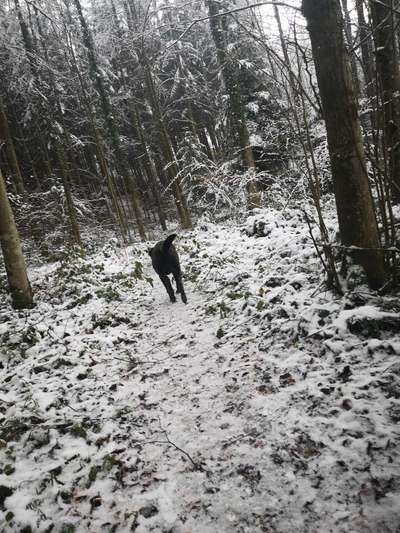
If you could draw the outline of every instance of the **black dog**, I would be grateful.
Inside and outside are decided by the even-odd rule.
[[[179,259],[176,249],[172,243],[176,236],[176,234],[172,234],[163,241],[158,242],[153,248],[148,250],[148,252],[152,260],[152,264],[154,269],[159,276],[167,291],[171,302],[176,302],[176,300],[172,286],[168,275],[172,274],[175,280],[177,288],[177,293],[180,293],[182,301],[186,304],[187,300],[182,281],[182,276]]]

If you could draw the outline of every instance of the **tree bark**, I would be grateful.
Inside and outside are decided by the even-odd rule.
[[[9,164],[12,174],[13,182],[17,193],[25,197],[26,193],[24,183],[20,169],[18,159],[16,154],[13,140],[11,135],[7,117],[3,100],[0,94],[0,140],[4,140],[6,148],[8,164]]]
[[[135,181],[132,175],[129,171],[127,160],[121,148],[119,134],[117,127],[114,120],[110,100],[105,88],[100,70],[98,67],[93,38],[82,11],[80,0],[74,0],[75,5],[81,25],[83,35],[83,39],[88,55],[91,78],[99,94],[100,98],[101,106],[115,155],[116,165],[125,181],[126,187],[130,194],[133,210],[141,240],[146,241],[146,234]]]
[[[82,245],[78,223],[69,180],[69,174],[66,162],[64,147],[62,145],[61,140],[56,140],[55,153],[56,151],[56,159],[59,163],[61,177],[64,190],[71,233],[75,242],[80,246]],[[37,64],[37,54],[34,47],[31,35],[24,20],[19,4],[19,0],[14,0],[18,16],[20,28],[24,43],[25,50],[30,66],[31,72],[39,88],[43,90],[43,86],[41,76]],[[59,123],[63,126],[64,138],[68,138],[62,119],[61,105],[57,95],[56,84],[52,71],[50,69],[50,85],[56,106],[56,115]],[[48,57],[47,50],[45,46],[42,32],[40,24],[38,24],[39,34],[42,40],[44,55],[48,63]],[[47,155],[47,164],[51,175],[51,168],[46,145],[40,134],[38,134]],[[47,107],[43,107],[40,103],[40,110],[48,117],[52,115]],[[45,122],[50,131],[55,127],[49,118],[45,118]]]
[[[350,73],[348,57],[343,37],[343,21],[339,0],[303,0],[302,9],[306,19],[311,40],[316,72],[326,126],[332,174],[341,238],[344,246],[361,248],[352,252],[353,259],[364,268],[371,287],[378,288],[383,284],[385,273],[376,220],[366,167],[356,100]]]
[[[70,225],[71,233],[74,241],[78,246],[82,246],[82,243],[80,233],[79,226],[76,215],[76,211],[72,195],[69,179],[69,170],[68,170],[65,156],[64,149],[59,141],[56,141],[56,150],[58,162],[59,162],[61,178],[65,195],[67,211]]]
[[[225,27],[223,29],[224,17],[215,17],[224,7],[214,0],[207,0],[210,26],[213,38],[217,51],[218,60],[221,67],[226,89],[229,96],[229,111],[235,137],[237,143],[241,150],[242,161],[245,168],[255,170],[256,167],[254,155],[251,147],[249,134],[246,123],[243,104],[236,70],[226,52],[226,44],[224,39]],[[250,208],[260,207],[261,197],[256,182],[252,180],[247,185],[248,203]]]
[[[163,156],[168,165],[167,173],[169,177],[170,182],[178,214],[183,228],[188,229],[192,229],[192,223],[185,196],[183,193],[179,177],[179,172],[171,140],[161,113],[160,105],[158,100],[150,67],[145,56],[142,54],[141,61],[144,74],[148,100],[152,109],[156,125],[158,130]]]
[[[396,23],[390,6],[385,6],[383,2],[377,2],[371,1],[370,4],[373,23],[375,30],[374,34],[376,55],[376,64],[382,93],[384,120],[384,131],[387,156],[389,162],[390,182],[393,203],[400,203],[400,70],[394,30]]]
[[[154,164],[150,157],[145,134],[136,106],[132,102],[132,116],[136,133],[140,142],[144,158],[143,165],[148,178],[153,197],[155,201],[159,220],[161,226],[164,231],[167,229],[166,222],[166,217],[162,205],[161,197]]]
[[[364,0],[355,0],[359,32],[359,40],[361,52],[363,75],[364,73],[365,87],[366,85],[365,91],[368,97],[372,99],[375,95],[374,86],[374,64],[372,54],[372,37],[368,35],[370,31],[370,29],[365,19],[364,10]]]
[[[352,77],[356,96],[360,95],[360,85],[358,73],[356,56],[354,51],[352,50],[353,46],[353,41],[351,25],[351,19],[348,7],[348,0],[341,0],[344,15],[344,19],[345,23],[344,26],[344,30],[349,51],[349,55],[351,68]]]
[[[33,306],[33,294],[27,274],[25,262],[22,252],[21,245],[12,210],[9,202],[3,177],[0,170],[0,239],[12,302],[13,308],[18,309],[29,308]]]

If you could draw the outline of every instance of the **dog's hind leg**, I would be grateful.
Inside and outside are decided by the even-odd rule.
[[[183,303],[187,304],[187,298],[183,288],[183,287],[182,285],[180,292],[181,298],[183,302]]]
[[[178,292],[181,296],[182,301],[186,304],[187,302],[187,298],[184,289],[182,281],[181,273],[173,273],[174,278],[176,282],[177,288],[177,294]]]
[[[167,275],[160,275],[160,278],[166,289],[169,296],[171,302],[176,302],[176,300],[172,286],[170,281]]]
[[[173,276],[175,280],[176,286],[176,292],[178,295],[181,291],[181,282],[179,280],[179,275],[177,275],[174,273],[173,272]]]

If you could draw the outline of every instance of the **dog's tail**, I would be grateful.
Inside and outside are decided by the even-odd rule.
[[[173,241],[177,236],[176,234],[171,234],[173,235],[168,236],[163,243],[163,247],[162,247],[164,252],[168,252],[169,249]]]

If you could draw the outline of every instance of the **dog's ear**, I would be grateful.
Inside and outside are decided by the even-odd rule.
[[[147,252],[150,257],[152,256],[152,254],[153,248],[147,248]]]

